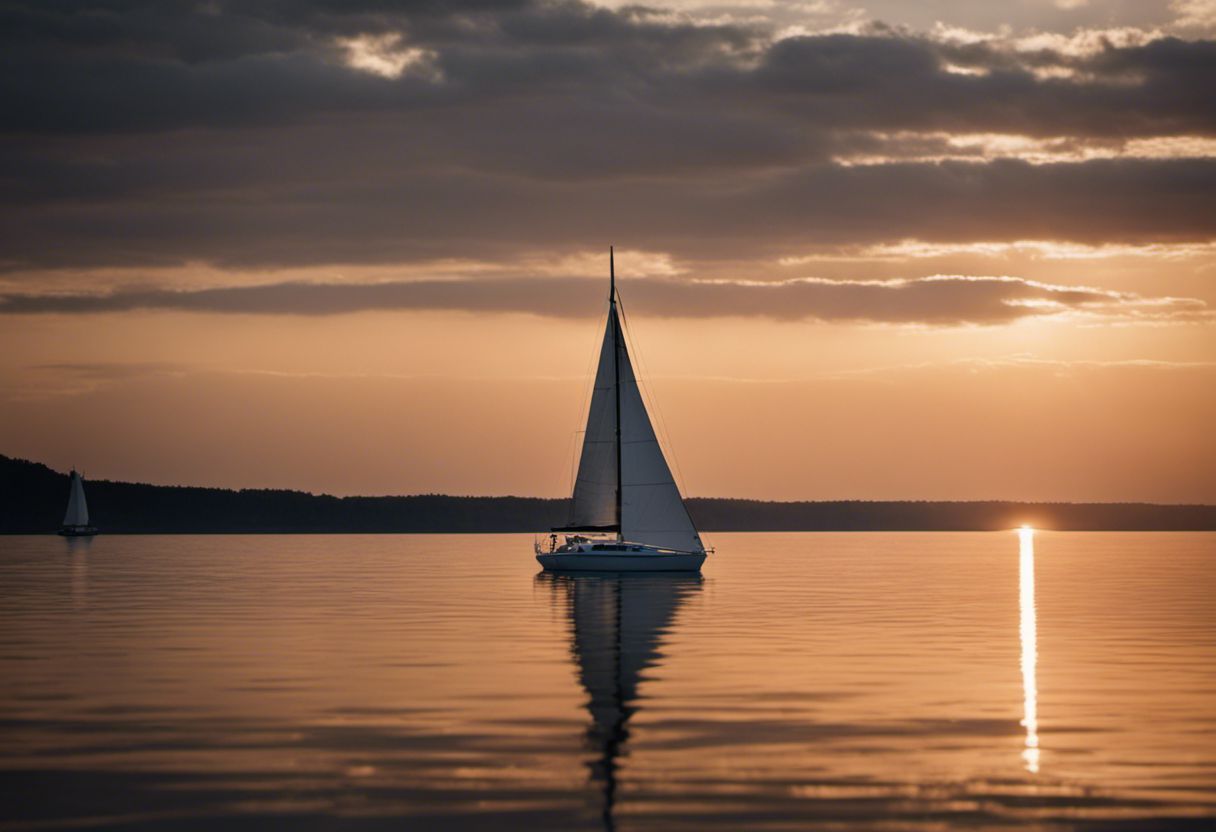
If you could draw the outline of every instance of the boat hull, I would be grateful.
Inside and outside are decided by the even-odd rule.
[[[564,572],[699,572],[706,557],[705,553],[609,552],[571,552],[537,554],[536,559],[546,571]]]
[[[58,530],[58,535],[66,537],[92,537],[98,534],[96,527],[65,527]]]

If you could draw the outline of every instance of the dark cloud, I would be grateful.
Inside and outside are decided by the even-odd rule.
[[[834,160],[859,153],[912,154],[941,141],[926,132],[1002,132],[1108,146],[1136,137],[1216,134],[1216,43],[1165,38],[1078,54],[1061,46],[1022,53],[998,41],[963,44],[878,25],[864,33],[778,39],[764,26],[702,25],[641,7],[612,11],[569,0],[481,2],[115,2],[7,3],[0,10],[0,269],[61,265],[146,265],[196,260],[235,265],[378,262],[437,256],[497,256],[524,248],[568,249],[611,240],[681,254],[751,256],[796,253],[805,245],[919,238],[938,240],[1049,238],[1094,242],[1208,238],[1216,234],[1212,159],[1136,160],[1031,166],[1017,162],[840,167]],[[418,49],[421,69],[390,79],[349,66],[342,41],[363,36],[387,37],[385,49]]]
[[[1080,55],[1046,49],[1026,53],[980,43],[961,46],[938,43],[926,38],[893,33],[879,37],[840,35],[782,40],[767,50],[758,68],[747,76],[748,88],[753,95],[777,97],[810,121],[853,129],[994,132],[1039,136],[1132,137],[1187,133],[1210,134],[1216,131],[1216,106],[1207,92],[1216,80],[1216,43],[1162,38],[1138,47],[1108,46],[1097,53]],[[1036,70],[1059,69],[1072,75],[1039,77]],[[972,70],[978,74],[949,71],[948,64]]]
[[[879,26],[869,35],[837,34],[772,41],[772,32],[742,25],[694,25],[632,9],[614,12],[575,2],[388,3],[333,5],[315,3],[9,4],[3,16],[0,128],[17,133],[86,133],[294,123],[331,114],[389,111],[407,117],[436,108],[508,101],[547,102],[557,124],[570,97],[681,112],[744,111],[767,122],[794,119],[814,131],[961,129],[977,132],[1015,131],[1038,135],[1159,135],[1181,131],[1209,133],[1216,129],[1216,108],[1208,95],[1216,68],[1216,44],[1167,39],[1080,56],[1058,50],[1014,51],[987,43],[953,44]],[[339,40],[360,35],[394,35],[406,46],[432,52],[436,77],[406,74],[392,81],[345,66]],[[1078,77],[1038,79],[1032,72],[1048,67],[1074,70]],[[976,76],[950,72],[948,63],[983,71]]]
[[[818,245],[918,238],[937,241],[1063,239],[1092,243],[1206,239],[1216,236],[1216,160],[1101,160],[1079,164],[1033,165],[1021,162],[815,166],[793,171],[567,182],[445,169],[393,169],[390,152],[377,145],[366,153],[325,154],[305,143],[298,146],[264,147],[229,166],[200,150],[195,169],[164,161],[164,177],[129,175],[97,165],[76,179],[80,198],[25,199],[6,209],[0,243],[11,268],[41,265],[165,265],[187,261],[207,261],[234,267],[328,263],[388,263],[444,257],[504,259],[519,251],[594,249],[611,242],[692,259],[799,255]],[[44,179],[44,186],[72,191],[70,175]],[[89,186],[99,192],[91,199],[83,196]]]
[[[810,279],[776,283],[698,282],[658,279],[627,282],[623,291],[629,309],[641,314],[668,317],[760,316],[782,320],[856,321],[945,325],[1008,323],[1021,318],[1078,311],[1119,319],[1205,319],[1211,315],[1202,300],[1146,297],[1092,289],[1056,286],[1006,277],[962,277],[954,276],[901,281],[834,281]],[[433,310],[532,314],[558,317],[587,316],[602,310],[603,283],[599,281],[559,278],[496,279],[326,284],[292,282],[255,286],[176,291],[163,289],[119,290],[99,295],[0,295],[0,314],[89,314],[151,309],[209,313],[319,316],[378,310]]]

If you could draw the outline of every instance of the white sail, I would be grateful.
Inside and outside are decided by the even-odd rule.
[[[84,493],[82,478],[78,472],[72,469],[69,499],[63,523],[64,527],[81,526],[88,526],[89,522],[87,505]]]
[[[688,513],[656,436],[644,403],[623,338],[619,342],[621,398],[621,465],[622,475],[621,534],[625,540],[689,552],[703,551],[704,547]]]
[[[631,363],[614,302],[608,317],[573,496],[571,527],[618,529],[623,540],[689,552],[705,550],[687,511],[652,426]],[[619,438],[620,502],[618,518],[617,500],[618,442],[617,417],[618,407],[620,421]],[[619,402],[616,388],[619,379]]]

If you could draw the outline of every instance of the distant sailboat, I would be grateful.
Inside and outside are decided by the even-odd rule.
[[[74,468],[71,472],[70,493],[62,527],[58,534],[67,537],[82,537],[95,535],[98,530],[89,524],[88,509],[83,487],[83,481],[81,476]]]
[[[546,570],[637,571],[699,572],[707,552],[689,515],[656,436],[640,392],[622,330],[615,287],[614,258],[610,248],[610,285],[609,310],[573,494],[571,521],[535,543],[536,558]]]

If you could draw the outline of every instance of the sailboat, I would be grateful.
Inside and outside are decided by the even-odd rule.
[[[658,441],[645,406],[623,334],[615,284],[614,256],[611,247],[609,309],[572,498],[570,521],[534,542],[536,557],[544,569],[554,571],[652,571],[699,572],[707,552],[687,510]]]
[[[62,527],[58,534],[67,537],[85,537],[97,534],[97,529],[89,524],[88,510],[83,487],[83,478],[74,468],[70,475],[70,489],[68,502]]]

